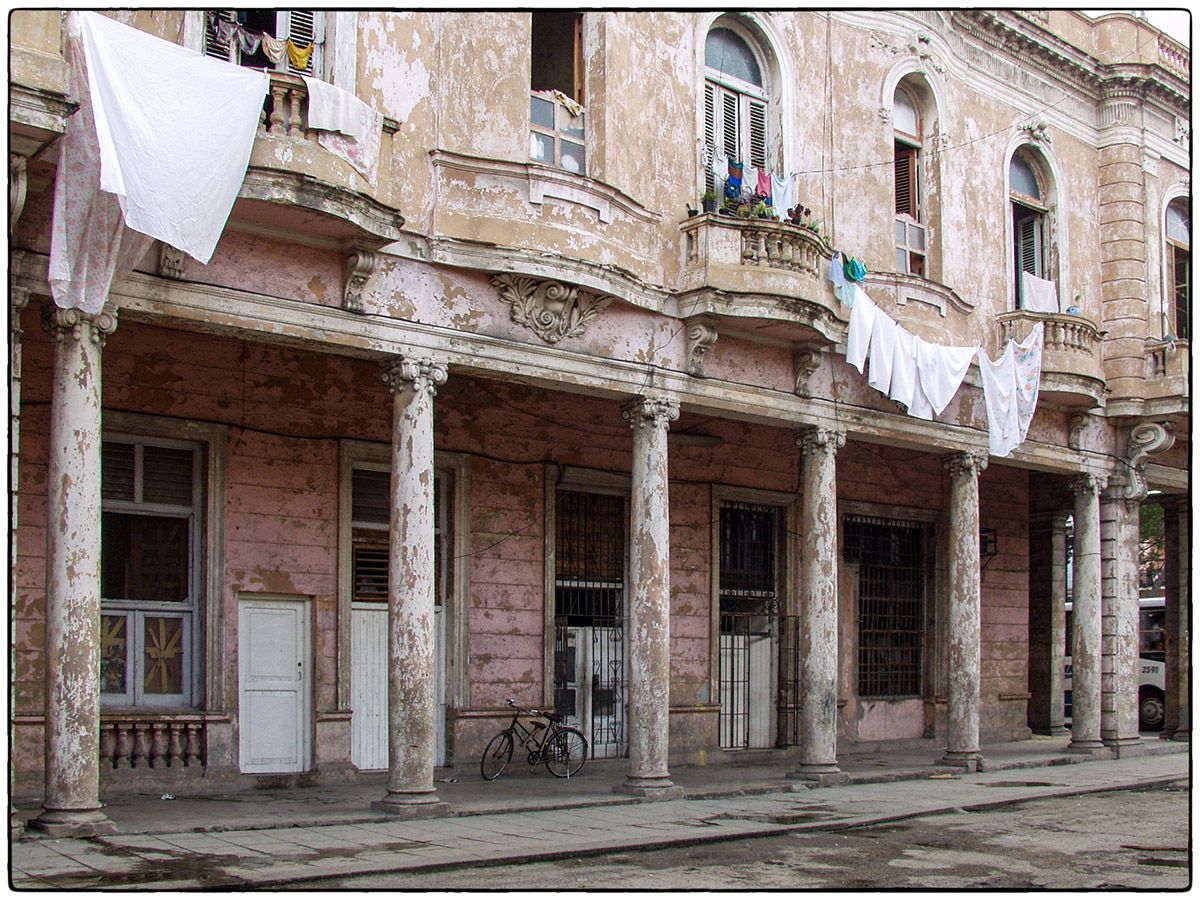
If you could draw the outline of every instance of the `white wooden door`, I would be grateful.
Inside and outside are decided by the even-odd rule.
[[[352,608],[351,641],[352,674],[351,678],[352,728],[352,763],[361,770],[387,769],[389,758],[387,696],[388,685],[387,606],[379,603],[355,603]],[[435,692],[437,707],[435,723],[435,765],[445,765],[445,726],[446,700],[443,607],[435,607]]]
[[[305,771],[309,768],[311,726],[310,701],[309,602],[305,599],[243,599],[239,603],[239,746],[241,771],[245,773],[284,773]]]

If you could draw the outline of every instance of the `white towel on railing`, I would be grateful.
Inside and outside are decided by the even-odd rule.
[[[319,131],[318,142],[325,148],[347,161],[373,186],[376,182],[383,116],[352,93],[316,78],[302,76],[308,92],[308,128]]]
[[[1033,312],[1056,314],[1060,311],[1055,282],[1035,276],[1028,272],[1021,272],[1021,291],[1022,309]]]
[[[75,68],[77,99],[91,104],[99,153],[99,190],[117,196],[126,226],[184,251],[204,264],[211,258],[243,181],[270,77],[194,52],[88,10],[69,14],[68,41],[79,41],[87,74]],[[81,211],[79,201],[92,202],[76,194],[68,205],[74,159],[64,154],[56,188],[55,243],[61,251],[71,243],[62,232],[79,229],[91,232],[90,205]],[[51,270],[61,275],[73,265],[61,257]],[[104,240],[103,235],[86,235],[87,241]],[[67,129],[82,125],[72,121]]]

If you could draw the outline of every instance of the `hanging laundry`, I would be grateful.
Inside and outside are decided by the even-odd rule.
[[[841,297],[841,289],[845,284],[843,269],[842,257],[840,251],[834,251],[829,265],[828,278],[833,286],[835,294]]]
[[[852,307],[847,340],[846,358],[848,363],[862,373],[876,319],[881,313],[868,296],[855,285],[851,284],[849,288],[855,292],[854,302]]]
[[[302,76],[308,92],[308,124],[311,129],[319,131],[318,140],[322,145],[339,155],[352,165],[371,183],[375,183],[379,146],[382,128],[382,116],[355,95],[324,81],[308,76]],[[325,140],[343,137],[341,140]]]
[[[759,169],[757,179],[757,189],[759,193],[765,197],[767,205],[778,205],[773,203],[772,183],[773,179],[769,171],[763,169]]]
[[[898,326],[888,315],[877,309],[869,347],[869,360],[868,383],[877,390],[885,394],[889,393],[892,375],[893,362],[898,339],[897,334]]]
[[[261,35],[249,31],[243,28],[239,27],[236,33],[237,42],[240,52],[247,55],[251,55],[257,52],[261,43]]]
[[[1024,441],[1035,412],[1040,386],[1040,380],[1044,343],[1044,326],[1040,321],[1023,342],[1016,345],[1014,349],[1014,363],[1016,378],[1016,389],[1020,441]]]
[[[733,160],[727,157],[727,169],[725,195],[727,197],[736,198],[740,197],[742,185],[743,168],[741,163]]]
[[[843,269],[845,278],[850,281],[860,283],[864,280],[868,270],[865,264],[856,257],[852,257],[844,265]]]
[[[1038,277],[1026,272],[1021,272],[1021,307],[1027,311],[1045,313],[1059,313],[1059,305],[1055,282]]]
[[[210,13],[211,18],[210,20],[214,37],[219,44],[228,45],[235,39],[236,34],[242,30],[237,24],[220,16],[215,12]]]
[[[716,179],[722,184],[728,180],[730,176],[730,169],[728,157],[724,153],[714,152],[711,159],[711,168]]]
[[[284,59],[287,54],[287,42],[283,40],[279,40],[265,33],[261,35],[261,47],[264,54],[273,65],[277,65]]]
[[[896,325],[896,341],[892,364],[891,380],[889,392],[889,397],[907,408],[912,405],[914,389],[917,378],[917,374],[914,336],[901,326]]]
[[[314,44],[310,43],[304,48],[299,47],[289,39],[286,41],[287,53],[291,66],[297,70],[302,71],[307,69],[312,56]]]
[[[971,362],[979,347],[944,346],[923,341],[916,342],[916,356],[919,382],[934,412],[940,415],[949,403],[964,379]]]
[[[772,174],[770,192],[775,210],[782,216],[786,215],[788,209],[794,207],[794,177],[790,175],[778,176]]]
[[[95,125],[91,135],[99,149],[99,192],[117,196],[127,227],[167,243],[205,263],[211,258],[245,175],[263,103],[269,87],[268,75],[204,56],[87,10],[69,13],[68,39],[83,47],[77,58],[87,67],[75,73],[79,101],[90,103]],[[71,239],[65,232],[80,228],[90,230],[94,223],[72,206],[69,217],[61,214],[68,199],[74,205],[90,202],[68,178],[58,179],[52,228],[62,233],[57,254],[52,243],[51,273],[73,272],[78,260],[70,258]],[[72,173],[75,162],[69,156],[61,161],[59,173]],[[72,121],[67,129],[87,130]]]
[[[933,419],[934,412],[931,403],[925,394],[918,374],[918,379],[914,382],[912,400],[907,409],[910,416],[929,421]],[[914,356],[916,343],[920,338],[914,336]]]

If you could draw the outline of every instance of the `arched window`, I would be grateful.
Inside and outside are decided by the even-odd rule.
[[[1047,184],[1041,166],[1025,150],[1018,150],[1011,158],[1008,175],[1013,242],[1014,280],[1014,295],[1016,308],[1045,312],[1059,312],[1051,263],[1051,249],[1047,222],[1049,203]]]
[[[746,38],[722,18],[708,32],[705,43],[705,143],[717,153],[724,153],[732,159],[757,168],[768,168],[769,137],[768,95],[763,63]]]
[[[922,117],[916,98],[904,86],[897,86],[893,100],[895,207],[895,227],[897,271],[922,276],[927,275],[926,258],[926,215],[924,209],[924,174],[922,170],[921,154],[923,143]]]
[[[1166,213],[1166,262],[1169,310],[1167,314],[1167,322],[1173,326],[1175,336],[1182,339],[1190,339],[1190,207],[1188,198],[1177,198],[1169,202]]]

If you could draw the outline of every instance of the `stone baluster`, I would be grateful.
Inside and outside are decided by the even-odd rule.
[[[116,328],[116,313],[102,312],[96,315],[51,306],[44,309],[43,324],[54,343],[47,492],[45,652],[52,665],[46,665],[45,727],[45,810],[30,824],[54,836],[91,836],[116,830],[101,810],[99,799],[100,532],[101,350],[106,337]]]
[[[285,119],[285,103],[287,88],[283,83],[272,81],[270,88],[272,100],[271,107],[269,132],[273,134],[286,134]]]
[[[115,768],[126,769],[132,768],[133,760],[133,736],[132,727],[129,723],[117,722],[114,726],[116,733]]]
[[[182,752],[183,726],[175,723],[171,723],[168,736],[168,748],[167,765],[171,767],[181,767],[183,764]]]
[[[149,728],[148,723],[138,722],[130,725],[133,732],[133,751],[132,768],[148,768],[150,764],[150,756],[151,752]]]
[[[100,733],[100,747],[99,751],[102,768],[106,767],[110,769],[116,768],[116,735],[115,726],[110,723],[102,723]]]
[[[303,98],[303,92],[298,88],[289,88],[290,112],[288,133],[290,137],[304,138],[304,130],[301,124],[301,105]]]
[[[671,782],[668,769],[670,656],[670,592],[668,470],[667,432],[670,422],[679,418],[679,402],[663,397],[640,397],[626,404],[622,413],[633,429],[633,444],[630,561],[631,594],[629,611],[630,701],[629,777],[615,791],[659,799],[682,796],[682,790]]]
[[[393,396],[393,413],[388,602],[388,692],[389,770],[386,796],[372,804],[376,809],[408,818],[449,814],[449,805],[439,800],[433,785],[436,728],[434,604],[435,597],[433,400],[438,386],[447,381],[447,366],[430,358],[418,359],[402,356],[384,365],[383,378]]]
[[[836,779],[840,772],[837,762],[838,635],[837,623],[838,613],[837,577],[838,569],[836,451],[845,444],[845,431],[809,426],[796,434],[795,441],[801,451],[803,486],[801,514],[801,535],[800,742],[799,765],[792,777],[828,782]]]
[[[963,452],[947,458],[944,464],[950,475],[949,548],[948,563],[949,586],[948,719],[947,751],[940,762],[977,771],[982,765],[979,738],[981,661],[980,656],[980,559],[979,476],[988,464],[984,453]]]
[[[202,761],[200,753],[201,745],[201,725],[197,723],[188,723],[186,727],[185,765],[190,766],[198,766],[202,765]]]
[[[1072,686],[1072,736],[1069,749],[1082,752],[1091,752],[1104,746],[1101,740],[1101,651],[1102,629],[1100,541],[1100,509],[1099,496],[1108,480],[1103,476],[1087,473],[1077,477],[1071,484],[1075,494],[1073,563]]]

